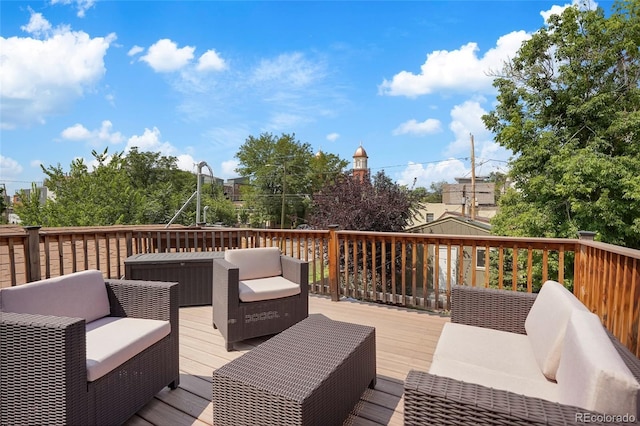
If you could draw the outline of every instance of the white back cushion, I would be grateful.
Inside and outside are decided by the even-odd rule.
[[[559,367],[557,373],[559,396],[563,404],[575,406],[600,413],[615,415],[637,415],[640,386],[618,353],[604,329],[598,316],[589,312],[575,310],[572,314],[568,323]]]
[[[555,380],[557,370],[559,364],[566,327],[573,310],[580,310],[588,312],[585,306],[570,292],[562,285],[554,281],[545,281],[525,321],[525,329],[530,341],[537,362],[543,374],[550,380]]]
[[[102,273],[96,270],[88,270],[43,280],[0,290],[0,311],[58,316],[77,318],[84,318],[87,323],[111,314],[107,292]]]
[[[281,253],[278,247],[268,247],[264,248],[253,248],[243,249],[225,250],[224,255],[225,260],[231,263],[239,268],[239,280],[247,280],[277,276],[282,274],[281,260],[280,259]]]

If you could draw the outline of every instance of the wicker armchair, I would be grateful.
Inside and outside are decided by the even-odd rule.
[[[122,280],[107,280],[105,283],[111,317],[122,317],[151,319],[170,322],[169,334],[94,381],[88,381],[87,344],[85,319],[27,313],[0,312],[0,425],[48,424],[89,425],[95,424],[114,425],[123,423],[138,411],[167,385],[174,389],[179,385],[178,306],[179,296],[177,283]]]
[[[225,250],[225,259],[215,259],[213,268],[213,326],[218,329],[225,339],[227,351],[232,351],[234,343],[251,338],[279,333],[302,320],[308,316],[308,262],[282,255],[277,247]],[[282,297],[273,294],[254,297],[252,301],[241,301],[241,289],[251,282],[260,280],[259,276],[268,277],[264,279],[286,280],[296,288],[295,294]],[[265,274],[261,276],[260,271],[266,269]],[[270,282],[265,282],[266,286],[271,286]]]
[[[603,419],[602,415],[579,408],[482,386],[424,372],[413,370],[407,376],[404,387],[404,425],[482,424],[505,425],[522,425],[526,424],[555,425],[576,424],[577,414],[592,415],[591,419]],[[537,295],[518,292],[463,286],[454,286],[452,290],[452,301],[451,322],[517,333],[525,334],[524,323],[528,313]],[[640,361],[612,335],[608,333],[616,349],[636,379],[640,382]]]

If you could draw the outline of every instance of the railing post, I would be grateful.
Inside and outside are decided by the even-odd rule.
[[[331,301],[339,301],[339,293],[338,288],[339,278],[339,248],[338,250],[339,242],[335,231],[338,229],[338,225],[329,225],[328,254],[329,282]]]
[[[41,279],[40,258],[40,242],[39,231],[42,226],[26,226],[25,229],[27,232],[28,241],[27,250],[27,254],[28,260],[26,273],[27,282],[37,281]]]
[[[594,241],[594,238],[597,233],[592,231],[578,231],[578,235],[580,240]]]

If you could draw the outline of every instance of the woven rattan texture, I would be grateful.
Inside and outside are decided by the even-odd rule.
[[[133,255],[125,260],[125,273],[127,278],[136,280],[159,281],[179,282],[180,306],[212,305],[213,259],[223,258],[223,252],[179,252],[177,253],[158,253]]]
[[[524,327],[524,322],[535,299],[536,294],[467,286],[452,286],[452,293],[451,322],[465,324],[521,334],[526,334]]]
[[[213,373],[213,391],[214,425],[278,425],[337,425],[343,422],[360,398],[363,391],[369,386],[374,387],[376,377],[375,328],[330,320],[322,315],[313,315],[219,369]]]
[[[83,320],[78,319],[2,312],[0,320],[0,425],[30,425],[74,423],[79,424],[87,424],[86,366],[85,325]],[[75,398],[66,398],[67,393],[75,394]]]
[[[56,424],[77,425],[108,425],[121,424],[138,411],[166,385],[175,387],[179,384],[178,333],[178,287],[176,283],[111,280],[106,283],[112,315],[163,320],[170,320],[171,333],[163,339],[96,381],[87,383],[86,366],[86,340],[84,320],[79,319],[9,313],[0,313],[0,425],[52,425]]]
[[[562,425],[576,424],[576,413],[589,413],[583,409],[485,387],[411,369],[405,381],[404,396],[404,425],[523,425],[527,424]],[[488,327],[513,332],[523,331],[525,318],[536,296],[535,294],[518,293],[507,290],[500,290],[455,286],[452,292],[452,321],[465,324]],[[640,381],[640,361],[609,332],[611,340],[625,362],[638,381]],[[486,313],[494,308],[508,319],[497,319],[496,315]]]

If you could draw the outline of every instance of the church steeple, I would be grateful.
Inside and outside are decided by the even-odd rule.
[[[368,156],[366,152],[361,143],[355,152],[353,156],[353,176],[357,178],[361,181],[368,177],[369,172],[368,167]]]

